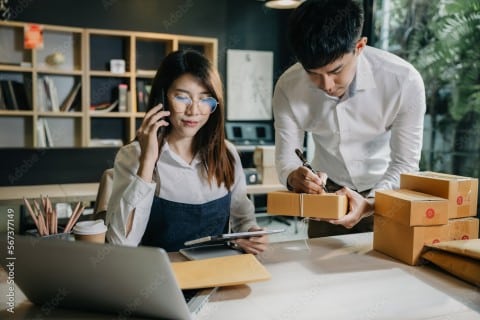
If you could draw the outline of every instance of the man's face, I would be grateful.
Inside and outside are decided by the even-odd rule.
[[[352,81],[355,75],[358,57],[361,53],[366,44],[366,38],[361,38],[357,43],[353,52],[345,54],[340,58],[325,66],[313,69],[305,69],[310,79],[315,86],[331,96],[342,97],[345,93]]]

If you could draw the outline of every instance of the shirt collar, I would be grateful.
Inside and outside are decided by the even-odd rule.
[[[168,159],[167,161],[176,163],[178,165],[184,167],[193,168],[197,166],[199,164],[201,164],[201,159],[198,153],[195,155],[191,163],[191,164],[186,163],[184,160],[171,149],[167,141],[165,141],[161,151],[161,156],[159,157],[163,158]]]
[[[359,55],[356,70],[355,81],[352,82],[351,87],[353,84],[354,91],[366,90],[367,89],[376,88],[376,85],[371,66],[369,62],[364,55],[365,51]]]

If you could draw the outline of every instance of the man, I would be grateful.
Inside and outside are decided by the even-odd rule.
[[[281,76],[276,85],[273,100],[273,107],[276,135],[276,164],[280,181],[293,191],[308,193],[323,193],[325,184],[328,191],[346,195],[349,200],[349,213],[339,220],[319,221],[310,220],[308,235],[312,237],[371,231],[373,226],[374,190],[399,188],[400,173],[417,171],[421,151],[425,105],[425,91],[421,76],[409,63],[390,53],[367,46],[367,38],[361,36],[363,13],[359,4],[351,0],[307,0],[292,13],[289,26],[289,42],[298,61]],[[295,153],[296,148],[302,149],[305,132],[311,132],[315,148],[311,166],[319,171],[316,175],[302,165]]]

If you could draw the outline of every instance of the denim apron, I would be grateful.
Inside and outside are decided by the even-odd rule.
[[[220,234],[228,231],[231,197],[231,192],[221,198],[202,204],[188,204],[175,202],[163,199],[155,196],[153,202],[147,227],[141,242],[142,245],[160,247],[169,252],[176,251],[185,247],[183,242],[206,236]]]

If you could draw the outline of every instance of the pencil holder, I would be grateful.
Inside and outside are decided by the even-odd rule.
[[[26,234],[32,236],[39,238],[46,239],[51,239],[64,240],[73,241],[75,240],[73,235],[71,232],[63,233],[63,228],[59,226],[59,233],[42,236],[39,234],[37,229],[31,229],[26,231]]]

